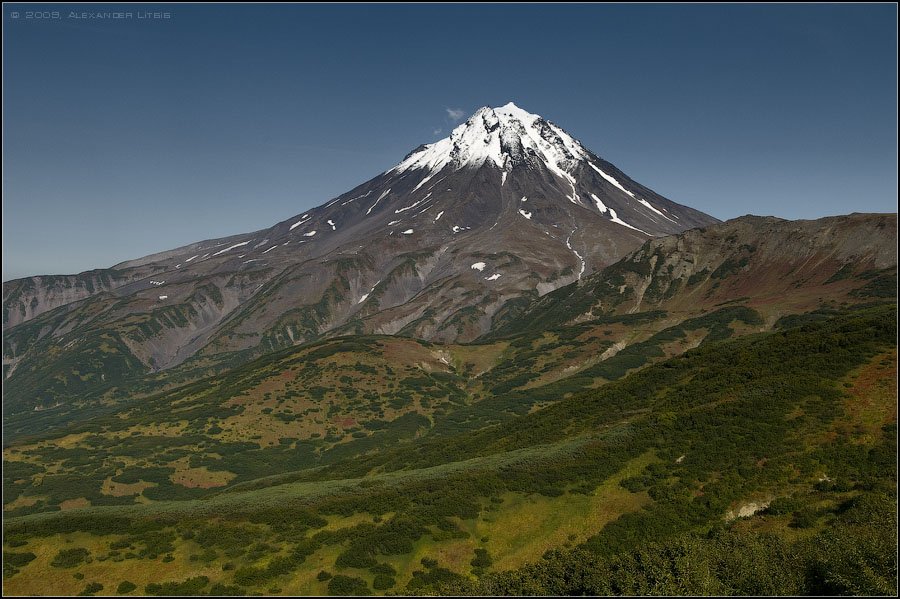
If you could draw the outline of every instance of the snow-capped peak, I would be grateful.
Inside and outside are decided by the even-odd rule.
[[[503,106],[494,109],[496,113],[510,116],[515,118],[521,122],[526,123],[531,123],[542,117],[528,112],[520,108],[512,102],[510,102]]]
[[[489,160],[500,169],[507,171],[514,165],[530,160],[539,160],[558,175],[569,170],[573,163],[588,158],[587,152],[581,144],[560,128],[539,116],[528,112],[511,102],[498,108],[481,107],[465,122],[454,129],[449,137],[417,148],[402,162],[388,172],[402,173],[410,169],[437,172],[449,164],[458,169],[464,167],[478,167]]]

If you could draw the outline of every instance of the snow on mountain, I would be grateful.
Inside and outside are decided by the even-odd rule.
[[[499,108],[481,107],[467,120],[452,131],[451,135],[434,143],[422,145],[411,153],[400,163],[384,174],[389,176],[424,170],[425,174],[413,190],[417,191],[448,167],[452,170],[476,169],[490,163],[500,171],[500,187],[504,186],[510,173],[514,168],[529,165],[540,166],[554,174],[567,184],[566,200],[577,205],[596,206],[599,211],[607,214],[610,221],[653,238],[653,234],[607,211],[596,195],[592,194],[593,203],[582,200],[577,179],[579,167],[588,166],[604,180],[654,214],[673,222],[674,220],[637,195],[636,190],[627,189],[618,179],[594,163],[600,161],[577,140],[556,125],[509,102]],[[424,202],[427,196],[409,207],[400,209],[398,213]]]
[[[504,106],[497,108],[482,107],[466,121],[454,129],[450,136],[439,141],[422,147],[388,172],[402,172],[412,169],[425,169],[435,173],[450,163],[456,168],[481,166],[488,159],[501,169],[524,160],[529,155],[534,155],[552,170],[563,169],[573,161],[587,158],[587,153],[579,142],[538,115],[528,113],[511,102]]]

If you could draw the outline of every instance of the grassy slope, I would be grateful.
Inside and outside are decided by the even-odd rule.
[[[8,515],[91,504],[102,505],[200,497],[207,491],[269,475],[327,464],[352,456],[389,449],[402,441],[426,435],[444,437],[506,421],[584,389],[624,376],[627,372],[679,352],[700,342],[758,329],[759,319],[751,310],[730,307],[673,325],[663,312],[641,313],[546,331],[538,331],[491,343],[447,346],[394,337],[346,337],[282,351],[220,376],[198,381],[175,390],[109,407],[109,413],[36,436],[10,439],[3,458],[21,475],[22,485],[8,485],[4,501]],[[631,345],[613,346],[614,339],[627,339]]]
[[[363,458],[341,460],[284,484],[281,478],[242,485],[206,500],[101,508],[7,519],[7,537],[25,545],[3,549],[37,556],[4,581],[8,593],[52,590],[72,594],[96,579],[110,593],[122,578],[144,585],[151,580],[181,580],[202,573],[210,579],[201,587],[208,592],[216,582],[267,592],[326,592],[329,583],[313,579],[320,569],[362,579],[371,590],[376,578],[368,568],[375,562],[392,564],[395,587],[416,591],[431,585],[456,584],[456,592],[473,588],[450,572],[471,576],[475,549],[486,549],[493,563],[488,570],[513,568],[537,559],[546,549],[580,543],[598,555],[621,555],[645,543],[716,526],[728,511],[764,497],[793,497],[796,503],[765,526],[791,540],[817,534],[841,514],[842,505],[896,480],[896,471],[882,471],[885,448],[896,420],[896,396],[886,382],[895,370],[895,310],[884,307],[844,314],[784,331],[707,345],[596,390],[586,391],[504,425],[415,444]],[[48,565],[61,547],[86,547],[95,561],[64,570]],[[229,541],[223,529],[243,530],[243,542]],[[155,535],[171,538],[151,553],[147,548]],[[109,548],[126,534],[133,550]],[[423,556],[438,558],[438,568],[421,565]],[[287,566],[270,566],[277,555],[286,558]],[[344,517],[344,536],[332,532]],[[788,526],[800,514],[804,527]],[[840,487],[821,484],[826,479],[839,480]],[[230,561],[238,570],[222,569]]]

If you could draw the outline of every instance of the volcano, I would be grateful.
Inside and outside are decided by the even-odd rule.
[[[394,167],[342,195],[263,230],[196,243],[78,275],[31,277],[3,283],[6,376],[10,378],[25,367],[36,377],[48,360],[97,365],[98,375],[114,351],[123,372],[164,370],[189,360],[238,355],[246,358],[327,336],[372,333],[411,336],[427,340],[465,342],[488,332],[498,309],[512,301],[527,302],[598,271],[654,238],[719,222],[715,218],[672,201],[640,184],[589,150],[557,125],[510,103],[498,108],[482,107],[444,139],[418,147]]]

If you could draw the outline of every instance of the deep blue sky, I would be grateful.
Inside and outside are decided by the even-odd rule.
[[[560,125],[594,151],[664,196],[724,219],[749,213],[809,219],[857,211],[894,212],[897,208],[897,10],[895,5],[265,5],[155,5],[171,14],[171,19],[102,21],[67,19],[69,11],[149,11],[153,5],[5,5],[4,10],[3,280],[29,275],[79,272],[204,239],[260,229],[322,203],[393,166],[415,146],[447,135],[454,124],[446,109],[472,110],[511,101]],[[25,19],[25,10],[61,10],[59,20]]]

